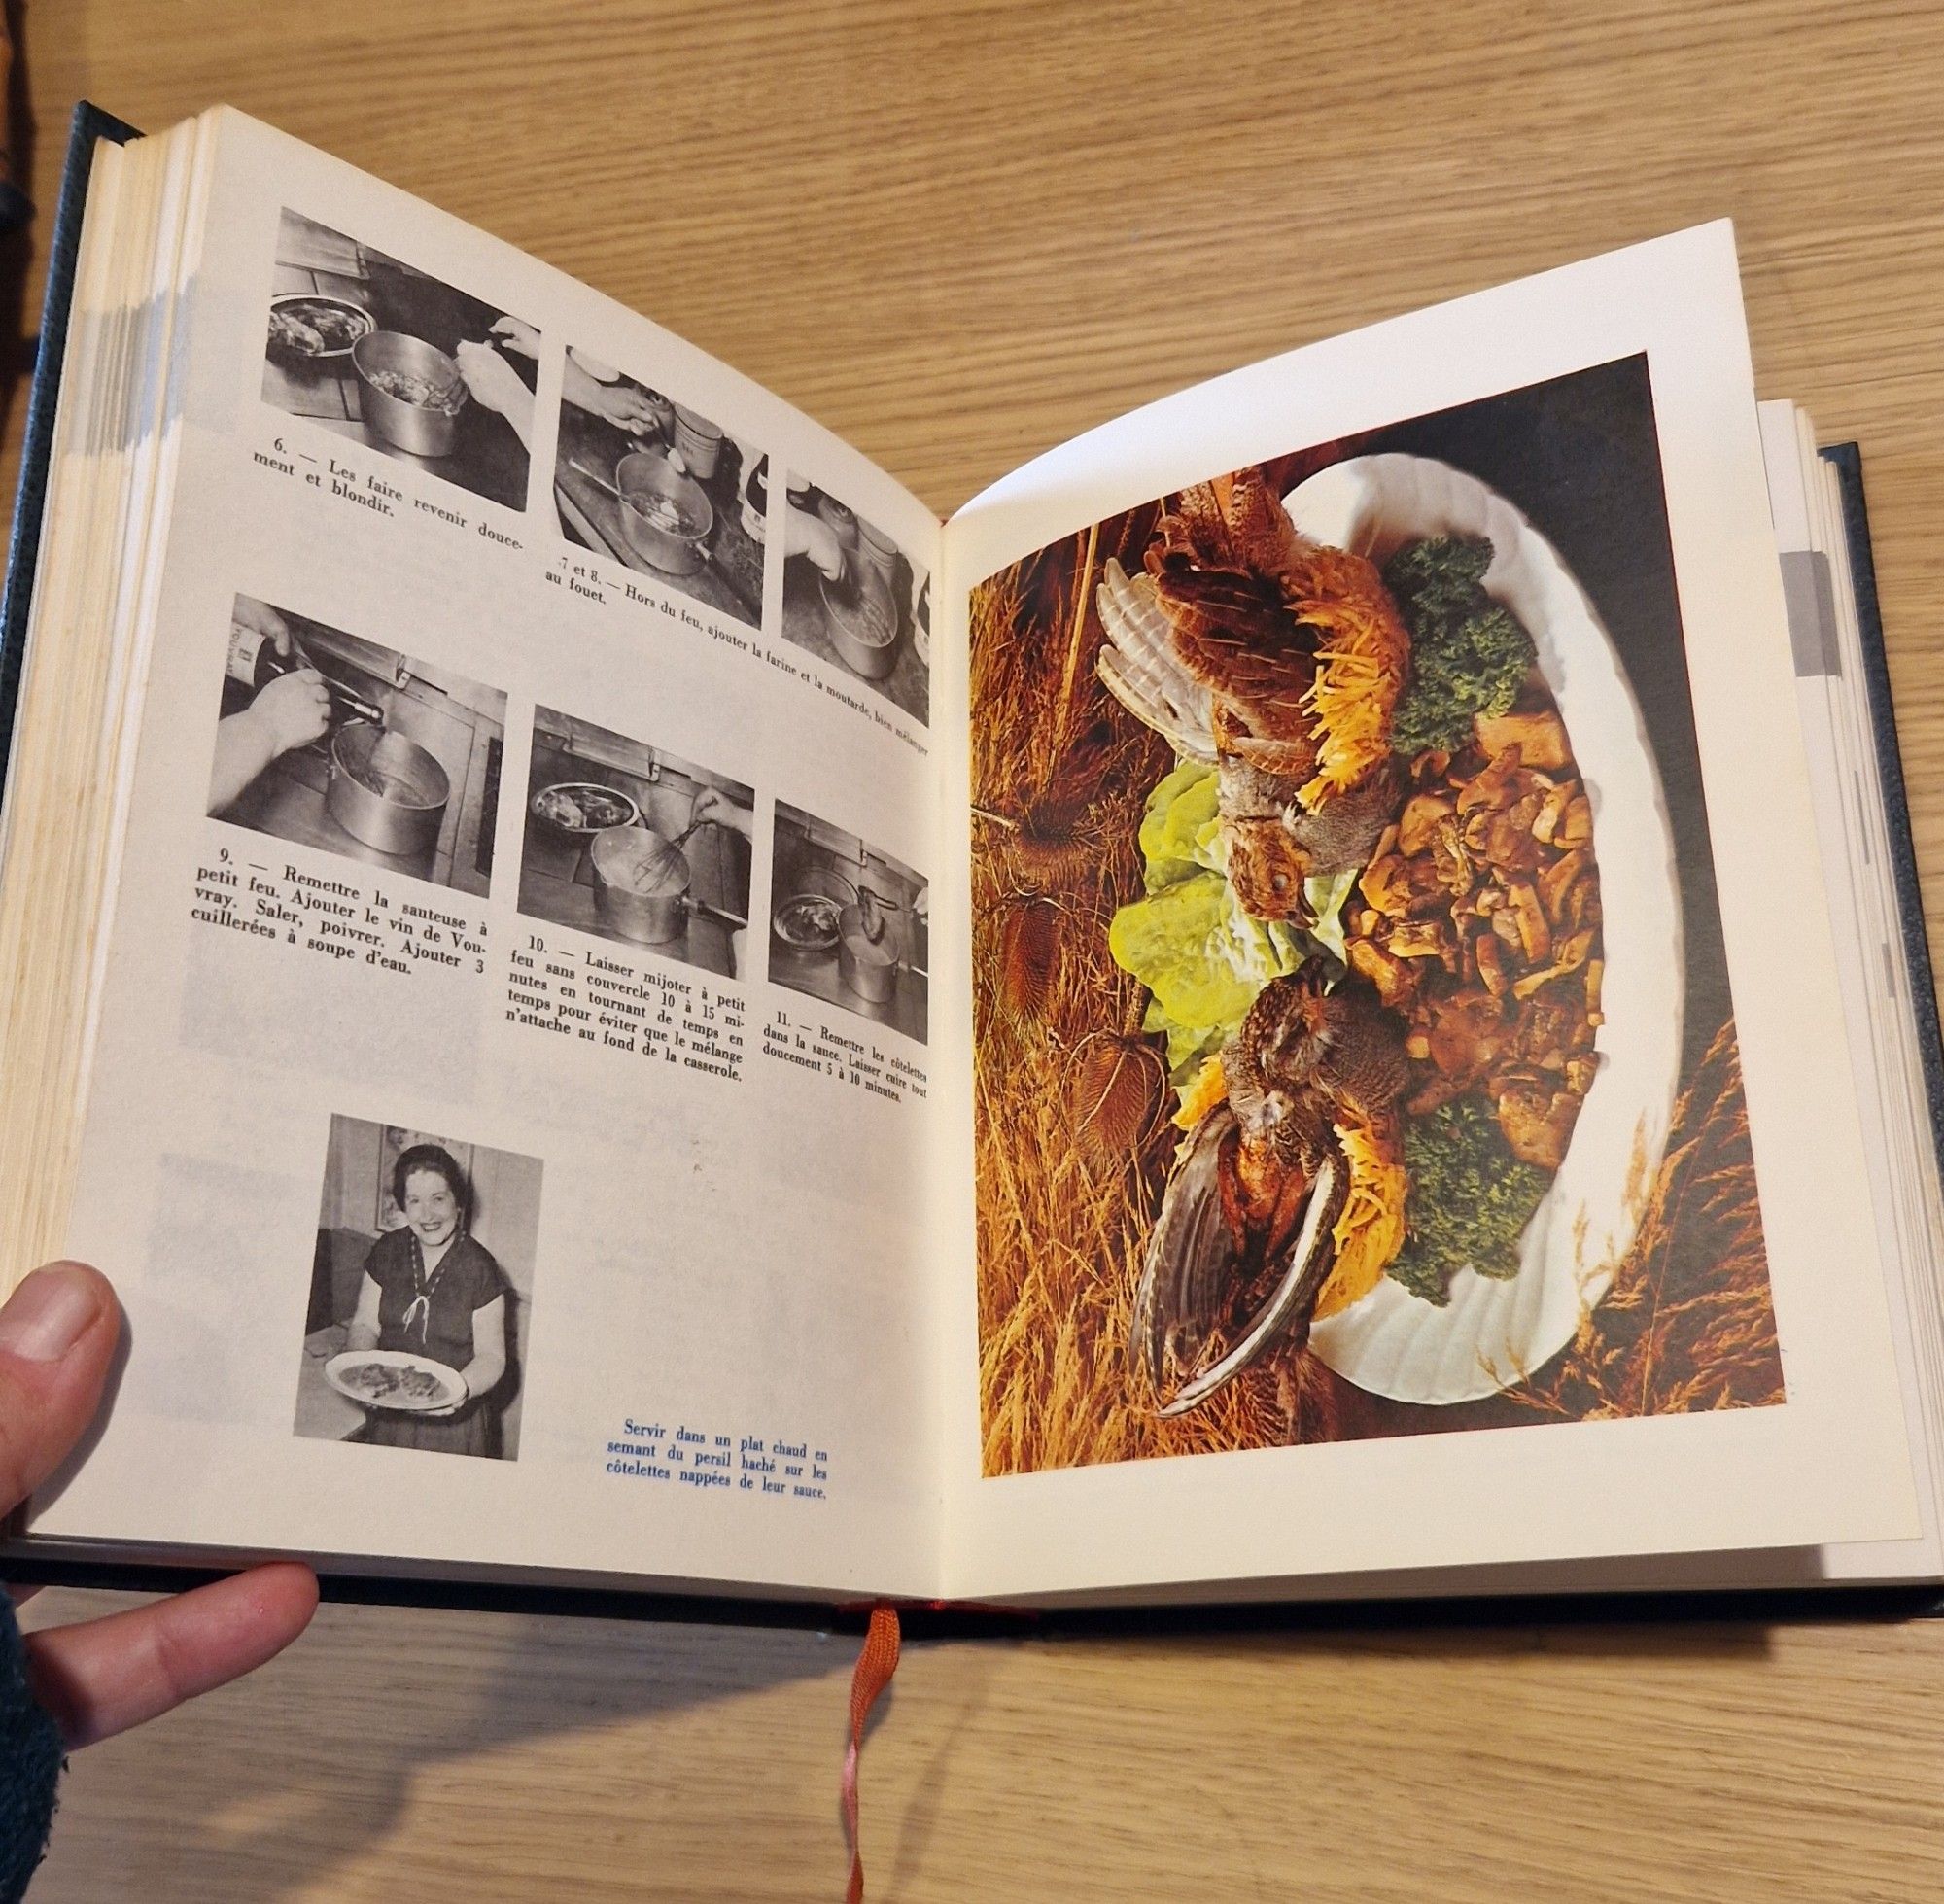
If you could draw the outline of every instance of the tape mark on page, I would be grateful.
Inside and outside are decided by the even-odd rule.
[[[104,383],[96,380],[85,389],[77,441],[83,456],[111,456],[127,452],[180,421],[188,382],[191,299],[187,292],[174,297],[173,323],[159,295],[108,312],[76,314],[82,332],[80,362],[121,367],[123,373]]]
[[[1795,674],[1798,677],[1842,675],[1831,571],[1827,556],[1816,551],[1788,551],[1780,557]]]

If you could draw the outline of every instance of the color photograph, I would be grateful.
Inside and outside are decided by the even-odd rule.
[[[1145,1457],[1782,1402],[1784,1398],[1645,360],[1629,359],[1215,476],[1047,547],[973,590],[972,653],[979,1308],[985,1473],[1002,1474]]]

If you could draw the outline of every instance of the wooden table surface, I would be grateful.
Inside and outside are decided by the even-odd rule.
[[[1710,5],[1691,0],[1311,0],[1303,7],[804,0],[793,6],[451,0],[435,15],[370,0],[298,9],[245,0],[70,0],[24,14],[35,191],[51,204],[67,106],[82,93],[151,128],[226,98],[445,206],[651,314],[808,408],[947,509],[1025,456],[1145,398],[1296,343],[1726,211],[1738,219],[1761,387],[1811,405],[1825,439],[1860,439],[1933,933],[1944,883],[1944,11],[1910,0]],[[874,1899],[1922,1898],[1944,1892],[1944,1625],[1712,1625],[934,1644],[912,1650],[864,1761],[865,1841]],[[330,1608],[304,1644],[251,1681],[78,1760],[38,1899],[802,1899],[842,1894],[836,1782],[851,1642],[808,1634]],[[48,1593],[36,1620],[94,1610],[108,1596]]]

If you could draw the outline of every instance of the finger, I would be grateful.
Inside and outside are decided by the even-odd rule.
[[[27,1604],[41,1589],[39,1584],[9,1583],[0,1583],[0,1590],[4,1590],[17,1609]]]
[[[73,1447],[95,1413],[120,1333],[120,1312],[108,1280],[87,1265],[63,1263],[44,1266],[23,1279],[0,1310],[0,1511],[13,1506],[42,1483]]]
[[[55,1720],[69,1748],[78,1748],[132,1727],[264,1664],[301,1633],[317,1608],[317,1583],[308,1567],[276,1562],[144,1608],[84,1623],[38,1632],[27,1637],[28,1678],[35,1696]]]

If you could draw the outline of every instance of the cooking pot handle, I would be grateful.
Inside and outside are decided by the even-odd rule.
[[[746,930],[748,924],[747,920],[711,903],[688,894],[684,902],[692,913],[705,914],[733,930]]]

